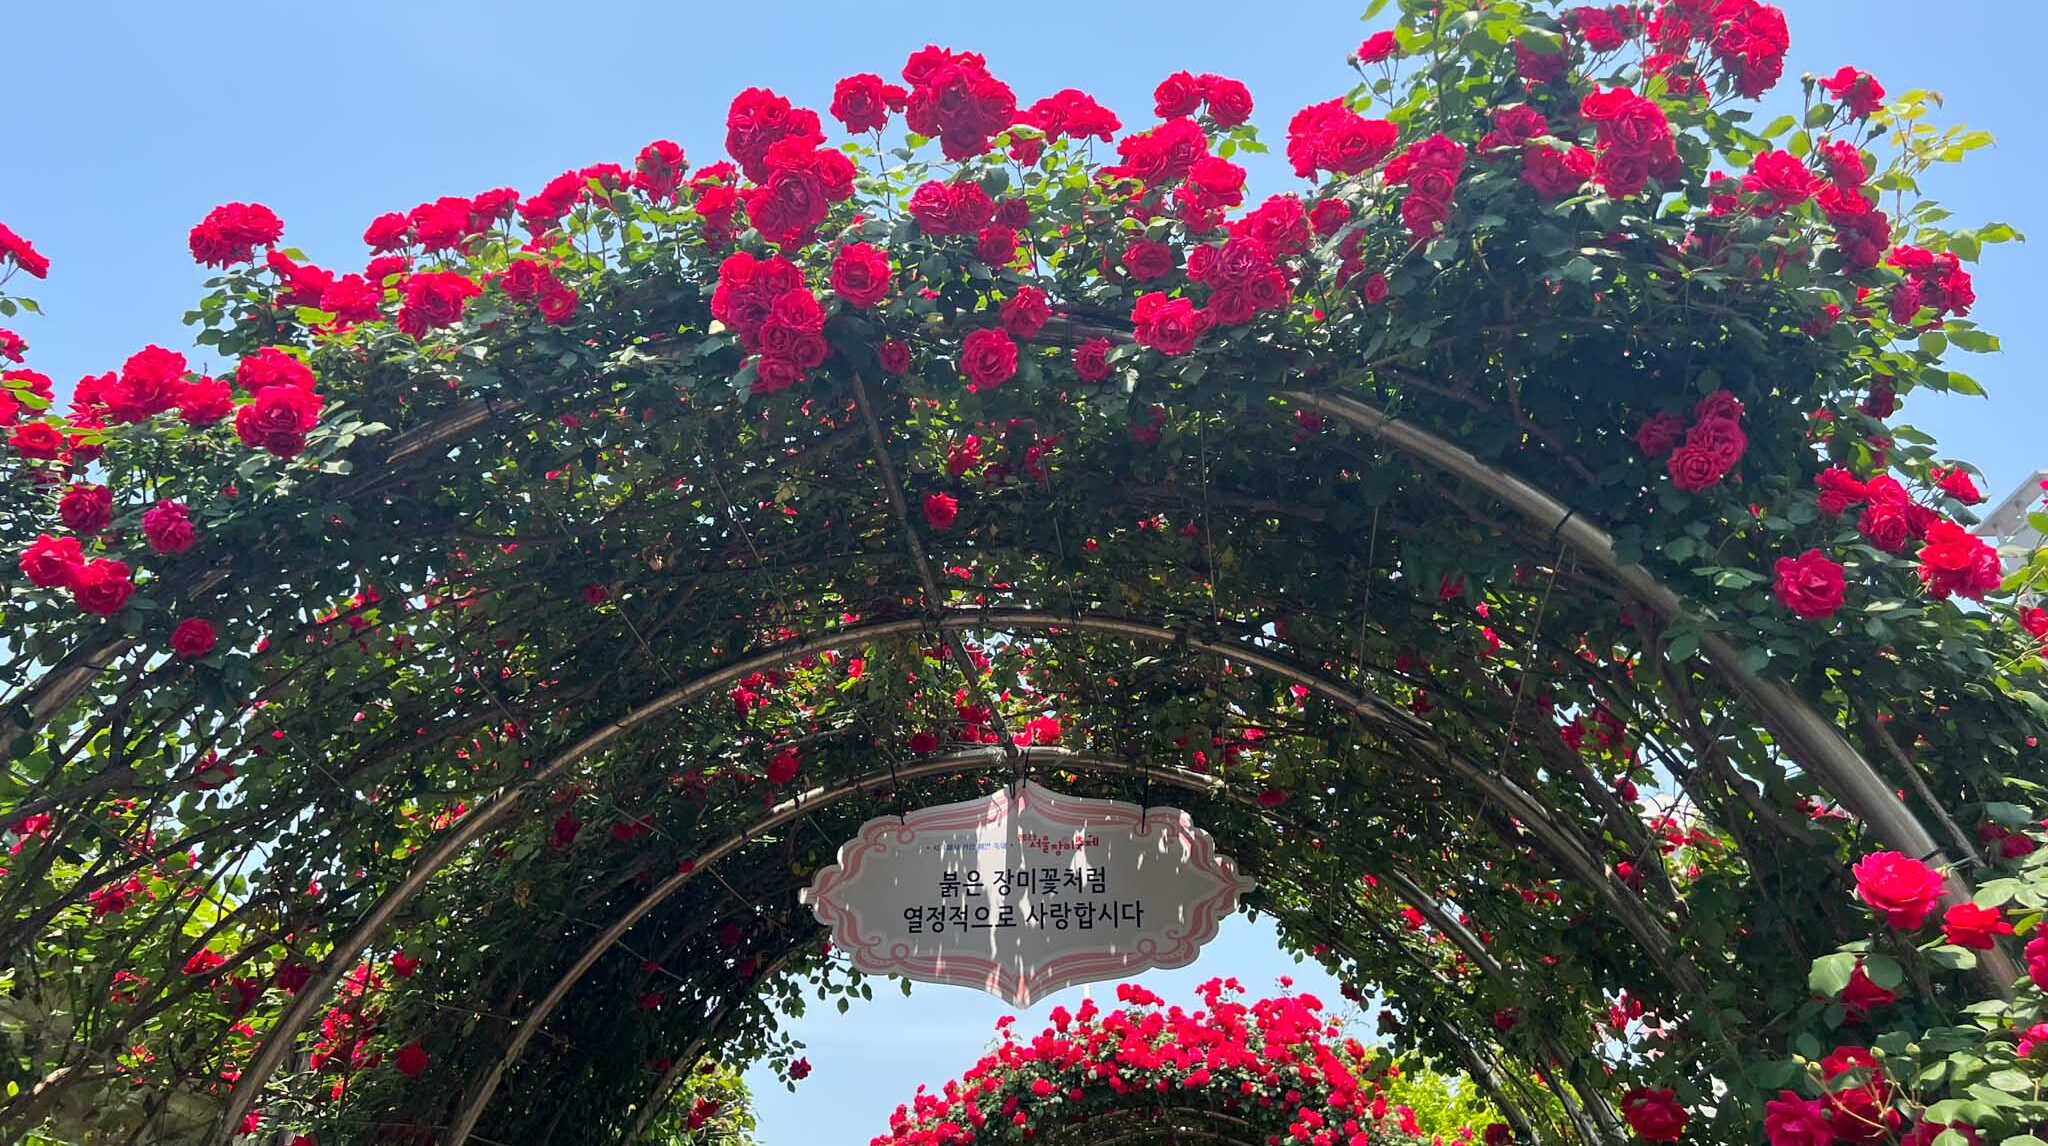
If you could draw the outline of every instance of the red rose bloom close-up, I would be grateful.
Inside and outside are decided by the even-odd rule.
[[[831,285],[834,292],[845,303],[859,309],[868,309],[880,302],[887,294],[891,284],[891,274],[887,252],[863,242],[850,244],[841,248],[834,260],[831,273]]]
[[[885,372],[892,375],[902,375],[908,371],[912,362],[912,352],[907,343],[897,339],[888,339],[881,344],[877,351],[878,361]]]
[[[283,224],[276,214],[263,205],[232,202],[214,208],[189,233],[189,247],[195,261],[207,266],[224,267],[253,260],[256,247],[273,245],[282,238]]]
[[[1362,42],[1353,54],[1360,64],[1380,63],[1394,57],[1398,51],[1398,43],[1394,31],[1388,30],[1375,33]]]
[[[1780,602],[1799,616],[1810,619],[1826,619],[1840,609],[1845,595],[1845,572],[1843,567],[1815,548],[1795,557],[1780,557],[1775,566],[1774,593]]]
[[[282,458],[295,457],[304,447],[306,434],[316,426],[323,401],[319,395],[296,386],[271,386],[258,393],[253,401],[240,407],[236,412],[235,427],[237,435],[243,444],[253,449],[262,449]]]
[[[927,495],[923,502],[923,510],[926,521],[935,530],[943,531],[950,528],[958,514],[958,500],[949,494],[935,492]]]
[[[424,338],[430,330],[451,326],[462,318],[466,301],[481,295],[481,288],[469,277],[456,272],[429,271],[413,273],[406,278],[402,291],[402,304],[396,321],[400,330],[416,339]]]
[[[1028,339],[1037,335],[1051,318],[1051,308],[1045,292],[1040,287],[1019,287],[1000,307],[1000,316],[1004,329],[1017,338]]]
[[[1208,317],[1197,311],[1192,301],[1186,298],[1169,298],[1160,291],[1139,296],[1131,315],[1137,342],[1169,356],[1183,355],[1193,350],[1198,338],[1209,327]]]
[[[967,380],[969,390],[975,392],[993,389],[1015,376],[1018,366],[1018,348],[1008,333],[1000,329],[982,328],[971,332],[963,339],[959,361],[960,370]]]
[[[22,552],[18,566],[31,584],[41,588],[69,588],[85,561],[78,537],[54,537],[43,533]]]
[[[1105,337],[1095,337],[1074,348],[1073,361],[1076,377],[1086,382],[1100,382],[1106,380],[1112,372],[1108,357],[1112,347],[1109,339]]]
[[[3,224],[0,224],[0,259],[12,264],[31,276],[39,279],[46,278],[50,262],[37,251],[31,243]]]
[[[216,634],[211,624],[203,618],[188,618],[179,622],[170,638],[171,647],[177,655],[190,659],[202,657],[211,652],[216,644]]]
[[[146,539],[153,550],[162,554],[178,554],[190,549],[196,539],[196,528],[190,519],[188,508],[179,500],[164,500],[156,503],[143,513],[141,523]]]
[[[1945,885],[1941,874],[1919,860],[1893,851],[1878,851],[1866,856],[1853,867],[1858,897],[1880,914],[1892,928],[1910,931],[1919,929],[1941,898]]]
[[[1980,950],[1991,950],[1996,944],[1996,936],[2014,934],[2014,926],[2005,919],[2001,910],[1993,906],[1982,906],[1968,901],[1951,905],[1944,913],[1942,919],[1944,941],[1957,946]]]
[[[1678,1104],[1673,1090],[1638,1087],[1631,1090],[1624,1096],[1622,1104],[1623,1113],[1631,1128],[1639,1137],[1650,1142],[1677,1142],[1681,1136],[1688,1119],[1687,1112]]]
[[[84,612],[100,615],[112,615],[124,608],[134,588],[129,566],[117,560],[100,558],[86,563],[75,571],[69,587],[79,608]]]
[[[112,519],[112,492],[107,486],[91,483],[79,482],[71,485],[59,500],[59,518],[73,532],[83,536],[92,536],[104,530]]]

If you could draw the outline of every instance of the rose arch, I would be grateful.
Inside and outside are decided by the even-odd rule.
[[[1753,0],[1589,7],[1417,0],[1284,133],[1294,189],[1253,201],[1241,161],[1266,151],[1243,86],[1220,76],[1173,75],[1134,125],[1072,88],[1025,102],[976,53],[923,48],[899,72],[841,80],[827,119],[758,88],[733,101],[722,159],[694,165],[669,141],[518,191],[443,198],[370,223],[366,268],[328,270],[289,246],[267,208],[231,202],[193,227],[193,257],[218,272],[192,318],[220,376],[153,346],[66,396],[30,367],[5,371],[0,531],[9,559],[1,930],[7,950],[0,1134],[101,1142],[630,1142],[644,1137],[699,1061],[789,1060],[776,1012],[872,990],[827,948],[794,893],[864,819],[1030,777],[1064,791],[1185,807],[1236,857],[1290,946],[1389,1002],[1391,1043],[1458,1064],[1527,1141],[1773,1140],[1781,1146],[2029,1132],[2047,1118],[2032,1057],[2048,941],[2036,941],[2044,613],[2027,605],[2040,566],[2007,571],[1972,532],[1973,475],[1897,416],[1917,395],[1978,391],[1955,360],[1998,344],[1971,322],[1970,263],[2011,228],[1948,229],[1915,180],[1984,142],[1856,70],[1781,84],[1785,18]],[[0,229],[7,290],[51,270],[26,240]]]

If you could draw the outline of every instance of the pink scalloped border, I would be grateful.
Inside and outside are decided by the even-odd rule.
[[[1213,838],[1179,808],[1141,807],[1125,802],[1060,795],[1026,779],[1017,789],[1005,788],[986,797],[868,821],[839,851],[839,863],[820,870],[800,897],[831,932],[832,942],[865,972],[902,974],[912,980],[975,987],[1022,1007],[1059,989],[1152,969],[1171,969],[1188,965],[1215,936],[1223,918],[1235,911],[1238,897],[1256,884],[1238,873],[1232,858],[1216,855]],[[968,955],[920,956],[864,926],[856,912],[833,897],[833,892],[858,877],[867,860],[912,843],[923,830],[958,830],[1003,822],[1013,805],[1020,810],[1033,809],[1054,823],[1076,828],[1109,826],[1129,828],[1134,838],[1153,838],[1164,827],[1187,841],[1189,868],[1217,882],[1217,890],[1195,903],[1184,930],[1167,929],[1165,947],[1148,937],[1122,952],[1072,952],[1020,974],[995,960]]]

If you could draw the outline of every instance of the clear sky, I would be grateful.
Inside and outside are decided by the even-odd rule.
[[[1175,69],[1224,73],[1250,84],[1267,139],[1279,142],[1292,110],[1346,90],[1344,55],[1369,30],[1355,18],[1364,0],[1184,0],[1172,5],[1086,0],[876,0],[542,4],[526,0],[356,0],[335,4],[210,0],[200,5],[15,3],[7,15],[9,97],[0,107],[0,217],[54,261],[49,283],[18,281],[49,313],[11,323],[33,345],[29,362],[66,386],[83,373],[107,371],[147,342],[186,347],[180,320],[206,277],[185,251],[186,231],[211,207],[226,200],[263,201],[287,220],[286,241],[333,270],[358,270],[367,253],[358,236],[374,214],[507,184],[529,192],[565,168],[630,158],[649,139],[673,138],[700,164],[719,157],[725,107],[739,89],[761,84],[821,110],[837,77],[866,70],[893,76],[909,51],[928,42],[981,51],[1026,102],[1069,85],[1090,91],[1134,126],[1149,118],[1151,86]],[[1952,117],[1993,131],[1999,144],[1930,181],[1962,224],[2001,220],[2048,240],[2038,46],[2048,28],[2048,5],[1997,0],[1784,0],[1794,35],[1786,89],[1796,101],[1796,75],[1856,63],[1895,91],[1924,86],[1944,93]],[[757,1077],[765,1143],[861,1140],[921,1081],[940,1082],[974,1060],[1006,1007],[969,991],[936,987],[800,1024],[816,1072],[793,1097]],[[2035,367],[2048,343],[2048,323],[2025,317],[2048,302],[2048,263],[2040,246],[1993,247],[1977,272],[1978,320],[2004,338],[2004,354],[1957,364],[1987,385],[1990,399],[1915,398],[1902,415],[1984,469],[1994,500],[2041,464]],[[1237,922],[1191,970],[1143,980],[1180,998],[1209,975],[1236,975],[1256,989],[1289,972],[1334,1003],[1334,987],[1277,953],[1269,930]],[[1279,190],[1284,170],[1274,163],[1254,170],[1254,191]]]

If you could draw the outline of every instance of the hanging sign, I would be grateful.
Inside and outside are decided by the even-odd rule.
[[[831,932],[831,942],[864,971],[980,988],[1021,1008],[1063,987],[1189,964],[1254,882],[1239,876],[1233,860],[1215,854],[1214,840],[1179,809],[1060,795],[1028,780],[979,799],[870,820],[799,896]]]

